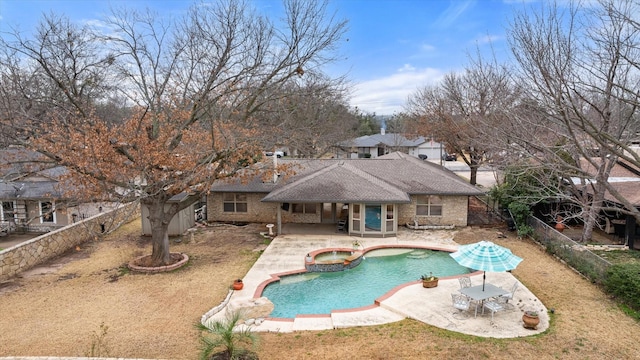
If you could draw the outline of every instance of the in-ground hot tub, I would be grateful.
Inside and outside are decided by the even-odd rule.
[[[343,249],[324,249],[308,254],[305,259],[305,269],[309,272],[331,272],[342,271],[356,267],[361,263],[363,255],[363,251],[355,251]]]

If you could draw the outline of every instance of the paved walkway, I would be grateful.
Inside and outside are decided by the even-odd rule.
[[[294,319],[266,319],[258,325],[251,326],[253,331],[270,332],[289,332],[305,330],[320,330],[381,324],[399,321],[405,318],[412,318],[442,328],[467,334],[486,337],[507,338],[527,336],[542,332],[548,328],[549,320],[546,308],[532,293],[521,284],[507,310],[496,313],[492,322],[488,311],[475,317],[473,311],[461,312],[452,307],[451,294],[459,291],[459,281],[455,278],[441,278],[436,288],[423,288],[419,280],[399,286],[389,293],[377,299],[376,304],[351,311],[336,311],[326,315],[298,316]],[[457,248],[457,244],[451,240],[455,232],[446,230],[434,231],[419,231],[401,230],[397,237],[381,238],[367,238],[353,237],[342,234],[292,234],[277,236],[267,248],[243,279],[244,285],[243,290],[233,292],[228,300],[230,304],[246,303],[260,297],[260,289],[277,274],[285,274],[304,270],[304,256],[311,251],[328,248],[350,248],[356,239],[365,249],[377,246],[407,245],[453,251]],[[509,290],[516,280],[511,273],[487,273],[487,281]],[[522,313],[526,310],[537,310],[541,320],[537,330],[525,329],[522,325]],[[209,317],[209,321],[220,321],[226,318],[226,307]],[[471,276],[473,285],[482,284],[482,273],[478,272]]]

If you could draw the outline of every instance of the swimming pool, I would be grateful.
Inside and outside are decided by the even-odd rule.
[[[305,273],[284,276],[278,281],[267,285],[262,294],[275,304],[275,309],[269,316],[279,318],[291,318],[303,314],[328,314],[333,310],[347,309],[373,305],[375,300],[399,285],[418,280],[421,275],[431,273],[440,277],[470,273],[469,269],[461,266],[450,257],[448,252],[426,249],[388,248],[373,250],[365,253],[364,260],[355,268],[339,272],[319,273]]]

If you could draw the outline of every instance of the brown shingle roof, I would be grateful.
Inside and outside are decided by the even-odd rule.
[[[640,174],[639,176],[640,170],[636,169],[633,165],[619,159],[611,170],[608,180],[610,185],[622,196],[628,200],[633,206],[640,206]],[[581,159],[581,167],[588,173],[595,174],[596,170],[586,159]],[[617,199],[607,191],[605,194],[605,199],[615,203],[620,203]],[[587,187],[587,191],[591,192],[591,187]],[[593,161],[600,161],[597,158]]]
[[[360,170],[348,161],[339,161],[319,171],[313,172],[306,176],[299,177],[296,181],[287,184],[272,192],[262,200],[266,202],[373,202],[398,203],[406,203],[410,202],[409,196],[403,191],[374,176]]]
[[[362,170],[382,179],[386,182],[410,194],[449,195],[481,195],[483,192],[474,186],[468,183],[451,171],[436,164],[413,157],[402,153],[396,152],[376,159],[356,161],[355,165]]]
[[[268,193],[263,200],[267,202],[371,202],[404,203],[409,202],[409,196],[413,194],[448,195],[466,196],[483,194],[481,190],[469,184],[452,172],[440,166],[400,153],[394,153],[374,159],[331,159],[281,160],[280,162],[290,169],[288,173],[279,178],[278,183],[265,182],[258,176],[248,182],[220,182],[212,187],[212,191],[223,192],[257,192]]]

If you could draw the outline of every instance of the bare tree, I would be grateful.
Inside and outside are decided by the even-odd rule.
[[[2,100],[0,111],[2,115],[1,129],[4,138],[23,139],[33,135],[32,130],[38,128],[38,124],[46,121],[51,116],[65,117],[74,116],[78,113],[87,117],[87,109],[101,102],[109,88],[107,70],[114,60],[113,56],[104,51],[91,29],[77,26],[64,17],[51,14],[45,16],[38,26],[32,39],[27,37],[16,31],[0,38],[0,68]]]
[[[447,151],[458,153],[470,168],[470,183],[475,185],[478,168],[487,160],[487,156],[496,152],[493,146],[495,133],[486,130],[496,127],[503,123],[510,109],[517,103],[519,91],[514,85],[506,68],[479,58],[472,66],[467,67],[462,74],[448,73],[440,84],[425,87],[412,94],[408,100],[407,111],[414,119],[413,127],[414,131],[424,136],[432,136],[446,145]]]
[[[611,193],[631,213],[640,219],[638,211],[608,183],[610,171],[620,158],[639,167],[640,159],[630,146],[639,129],[637,108],[640,85],[637,68],[639,31],[637,25],[638,3],[631,1],[602,1],[595,7],[582,7],[571,4],[563,8],[558,6],[542,7],[538,10],[519,14],[513,20],[509,37],[519,71],[519,81],[527,91],[527,97],[537,106],[529,106],[527,111],[513,112],[512,124],[521,131],[511,131],[511,138],[520,148],[535,150],[528,153],[536,158],[536,164],[552,164],[557,174],[563,174],[574,194],[582,193],[578,215],[585,223],[583,239],[589,239],[603,205],[605,192]],[[570,177],[581,179],[574,187]],[[566,187],[556,193],[561,198]]]
[[[319,74],[305,72],[304,76],[299,76],[295,82],[291,82],[284,90],[278,100],[272,102],[262,113],[260,120],[263,133],[262,140],[264,149],[276,150],[280,148],[288,149],[291,155],[299,157],[315,157],[323,155],[337,142],[350,137],[357,122],[356,116],[349,110],[346,98],[346,84],[339,79],[329,79]]]
[[[12,41],[3,41],[4,46],[14,51],[8,57],[18,70],[32,74],[41,73],[53,90],[63,94],[64,106],[54,102],[47,107],[46,124],[33,128],[35,137],[22,140],[23,144],[48,156],[52,162],[69,168],[79,188],[95,197],[100,194],[138,200],[149,208],[153,247],[152,261],[155,266],[171,262],[167,230],[169,222],[188,202],[179,205],[167,202],[174,196],[183,193],[195,199],[206,193],[215,179],[234,175],[241,166],[252,163],[259,150],[261,112],[285,93],[284,89],[310,69],[320,70],[322,65],[334,60],[332,55],[347,23],[335,19],[327,13],[326,2],[285,0],[285,22],[279,25],[258,14],[244,1],[221,0],[214,3],[195,3],[185,17],[172,22],[161,21],[154,13],[117,9],[102,23],[109,33],[83,30],[88,35],[78,40],[85,46],[103,46],[92,51],[97,60],[86,60],[86,71],[68,67],[69,61],[57,62],[68,50],[61,44],[50,45],[51,56],[39,50],[49,45],[46,35],[27,41],[14,32]],[[97,115],[95,102],[89,91],[103,87],[114,90],[100,99],[125,98],[132,109],[118,127]],[[57,28],[44,21],[42,35],[52,32]],[[25,62],[33,65],[25,71],[19,66]],[[52,111],[60,108],[74,111]]]

